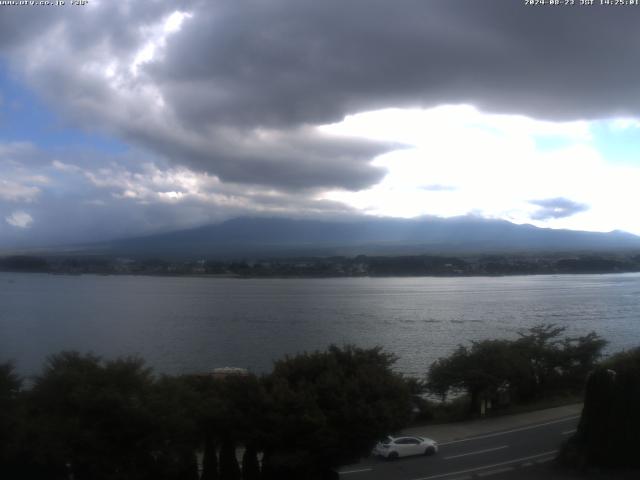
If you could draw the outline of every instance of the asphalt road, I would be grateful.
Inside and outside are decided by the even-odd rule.
[[[490,433],[439,444],[439,453],[433,456],[407,457],[392,461],[370,457],[360,463],[340,468],[340,478],[344,480],[467,480],[495,476],[496,479],[510,478],[509,472],[516,474],[519,470],[537,466],[552,461],[560,446],[575,430],[580,416],[573,416],[527,426]]]

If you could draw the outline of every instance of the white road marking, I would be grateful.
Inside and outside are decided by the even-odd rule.
[[[480,450],[467,453],[443,457],[444,460],[446,460],[463,457],[467,456],[480,454],[484,453],[503,449],[508,448],[508,445],[504,445],[498,447]]]
[[[523,427],[518,428],[505,431],[499,432],[478,436],[447,442],[439,443],[439,446],[451,445],[452,444],[470,441],[498,436],[516,432],[528,430],[545,426],[568,421],[576,419],[581,416],[577,415],[576,416],[568,417],[563,419],[551,421],[539,424]]]
[[[490,470],[490,471],[478,473],[478,477],[482,477],[494,475],[514,470],[514,468],[512,467],[502,467],[502,468]]]
[[[545,458],[537,460],[536,461],[537,464],[540,464],[552,461],[555,458],[553,457],[548,457],[550,458]]]
[[[347,471],[343,471],[337,472],[341,475],[346,474],[361,473],[365,472],[372,471],[372,468],[367,468],[365,469],[351,470]]]
[[[569,435],[574,433],[578,430],[574,429],[572,430],[564,431],[560,434],[565,435]]]
[[[426,477],[422,477],[413,479],[411,480],[430,480],[438,478],[448,477],[454,475],[458,475],[492,468],[524,461],[546,456],[553,455],[558,451],[554,450],[530,456],[518,458],[507,461],[502,462],[489,465],[480,466],[463,470],[435,475]]]

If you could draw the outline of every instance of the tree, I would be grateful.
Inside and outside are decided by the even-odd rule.
[[[581,387],[590,372],[594,369],[602,355],[602,351],[608,342],[601,338],[594,332],[591,332],[584,336],[564,338],[563,343],[562,370],[564,374],[563,380],[570,383],[575,387]]]
[[[17,474],[17,457],[19,453],[18,437],[20,428],[19,415],[19,404],[22,381],[15,372],[14,365],[9,362],[0,364],[0,471],[3,475],[11,476]]]
[[[153,430],[153,420],[148,413],[147,402],[152,382],[152,375],[141,359],[129,358],[104,363],[99,357],[91,355],[81,355],[76,352],[63,352],[49,358],[42,375],[37,378],[28,398],[29,417],[33,420],[32,427],[34,440],[32,465],[51,473],[48,478],[64,478],[72,474],[77,480],[90,479],[144,478],[152,459],[149,454],[150,434]]]
[[[196,394],[198,401],[192,412],[196,419],[200,444],[203,451],[201,480],[219,480],[218,448],[221,436],[220,431],[224,415],[224,401],[220,387],[220,382],[208,375],[189,375],[182,378]]]
[[[220,453],[220,480],[241,480],[241,472],[237,461],[235,443],[229,437],[222,442]]]
[[[532,399],[555,391],[571,389],[578,391],[582,389],[589,373],[596,365],[607,342],[598,336],[595,332],[591,332],[584,336],[560,338],[562,334],[566,331],[566,327],[560,327],[553,324],[543,324],[532,327],[525,332],[519,332],[520,338],[516,341],[515,346],[520,349],[529,361],[530,372],[527,377],[528,383],[522,383],[518,386],[521,396],[526,399]]]
[[[382,437],[403,427],[408,421],[410,414],[410,394],[406,383],[402,377],[391,370],[396,358],[378,348],[362,349],[352,346],[339,347],[332,346],[325,352],[305,353],[276,362],[272,374],[264,380],[270,403],[267,411],[271,434],[263,446],[265,453],[263,464],[267,478],[277,472],[279,478],[313,478],[327,474],[330,469],[369,453],[374,443]]]
[[[206,435],[204,439],[204,443],[203,462],[201,480],[219,480],[217,450],[217,445],[212,435]]]
[[[527,399],[538,397],[547,389],[553,386],[553,382],[558,378],[561,373],[560,368],[567,359],[560,348],[562,341],[559,337],[565,331],[567,327],[559,327],[554,324],[542,324],[533,327],[524,332],[519,332],[520,337],[514,344],[528,360],[529,368],[528,375],[524,375],[526,382],[520,382],[519,387],[521,396]]]
[[[255,457],[258,447],[268,435],[265,420],[266,396],[263,385],[255,375],[230,375],[224,378],[215,378],[208,376],[199,375],[190,377],[189,381],[198,393],[200,400],[197,417],[204,450],[202,475],[204,479],[214,480],[220,478],[235,477],[239,471],[234,452],[237,446],[244,445],[247,452]],[[218,462],[218,447],[220,447],[219,458]]]
[[[198,478],[197,465],[195,453],[202,442],[200,423],[201,415],[201,398],[187,377],[179,377],[163,376],[153,384],[147,403],[148,412],[152,419],[151,433],[150,437],[151,443],[150,447],[154,460],[153,464],[154,478],[163,479],[187,480]]]
[[[242,476],[243,480],[260,480],[260,470],[259,463],[257,457],[257,451],[254,445],[247,445],[244,452],[242,460]]]
[[[447,395],[463,393],[470,397],[470,413],[478,413],[482,399],[497,399],[499,391],[508,391],[511,401],[528,401],[560,391],[576,391],[582,388],[587,375],[594,367],[606,342],[593,332],[581,337],[560,338],[565,329],[551,324],[542,324],[519,333],[520,338],[513,340],[487,340],[471,343],[471,347],[459,346],[450,356],[436,360],[431,366],[427,375],[427,390],[446,399]]]
[[[266,442],[269,436],[268,426],[266,422],[264,413],[267,404],[266,393],[263,386],[257,377],[253,375],[231,375],[218,381],[222,402],[221,418],[218,423],[218,428],[222,443],[220,463],[220,478],[234,480],[241,478],[235,454],[236,446],[243,445],[245,449],[243,461],[242,479],[247,480],[254,478],[259,478],[260,472],[257,456],[257,446]],[[223,454],[225,454],[224,463],[223,467]]]
[[[512,389],[512,383],[525,371],[525,360],[513,347],[513,343],[505,340],[487,340],[480,342],[472,342],[471,349],[461,345],[448,357],[438,360],[432,364],[429,370],[427,382],[427,387],[431,392],[440,396],[444,399],[451,393],[467,393],[470,398],[470,412],[474,413],[480,411],[480,404],[483,399],[494,399],[500,389]]]
[[[564,462],[578,466],[592,465],[610,467],[640,467],[640,459],[637,454],[637,446],[640,442],[640,412],[637,407],[640,403],[640,347],[615,355],[598,367],[589,377],[585,392],[584,406],[576,434],[569,441],[561,451],[561,458]]]

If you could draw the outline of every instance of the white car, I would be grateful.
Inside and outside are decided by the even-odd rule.
[[[393,437],[389,436],[377,444],[372,451],[373,455],[389,459],[395,459],[401,457],[415,455],[432,455],[438,452],[437,442],[428,438],[413,436],[409,436]]]

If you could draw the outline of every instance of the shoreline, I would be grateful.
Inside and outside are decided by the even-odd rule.
[[[80,276],[127,277],[190,278],[217,279],[278,279],[285,280],[290,279],[294,280],[303,279],[350,279],[361,278],[365,279],[412,278],[444,278],[448,279],[459,278],[494,278],[548,276],[606,275],[620,275],[640,273],[640,269],[627,271],[581,272],[552,272],[488,274],[484,273],[472,274],[432,274],[416,275],[412,274],[362,275],[243,275],[231,273],[218,274],[172,273],[148,273],[126,272],[68,272],[5,270],[0,270],[0,274],[39,274],[43,275],[75,277]]]

